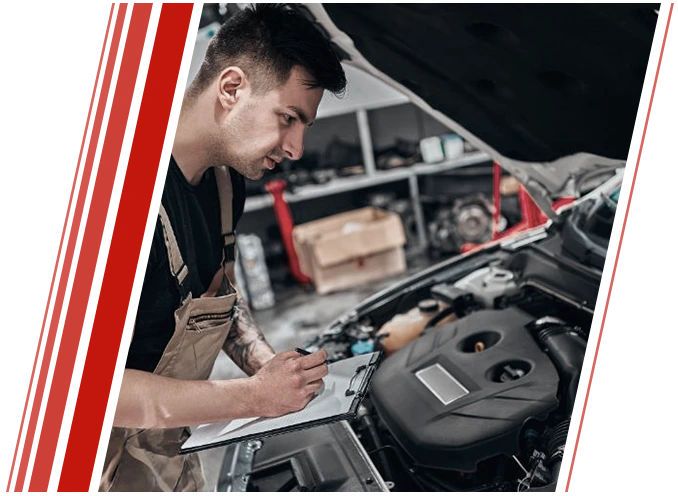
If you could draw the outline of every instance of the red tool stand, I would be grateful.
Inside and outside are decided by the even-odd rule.
[[[282,241],[288,257],[289,270],[296,281],[300,284],[309,284],[313,281],[301,271],[298,257],[294,246],[292,233],[294,224],[289,206],[284,197],[284,192],[286,185],[285,181],[281,180],[274,180],[266,183],[266,190],[270,193],[273,198],[273,206],[280,230]]]

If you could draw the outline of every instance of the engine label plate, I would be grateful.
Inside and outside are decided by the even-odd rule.
[[[421,383],[445,405],[448,405],[454,401],[470,393],[465,387],[444,368],[439,363],[435,364],[420,370],[415,373],[416,376]]]

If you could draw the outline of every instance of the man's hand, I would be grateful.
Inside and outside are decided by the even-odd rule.
[[[326,364],[327,352],[323,350],[303,357],[293,350],[276,355],[269,361],[252,377],[238,379],[197,381],[173,379],[142,371],[125,369],[114,421],[115,427],[136,428],[171,428],[219,422],[232,419],[256,417],[274,417],[297,411],[305,407],[322,385],[322,379],[329,372]]]
[[[328,368],[325,362],[327,355],[326,350],[320,350],[309,355],[303,356],[294,351],[287,351],[276,355],[259,370],[251,379],[256,384],[254,388],[257,404],[256,410],[260,412],[259,416],[276,417],[303,409],[322,386],[322,378],[328,374]]]

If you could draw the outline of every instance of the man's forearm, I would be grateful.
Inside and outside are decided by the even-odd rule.
[[[251,378],[214,381],[187,381],[168,378],[142,371],[127,369],[124,374],[114,422],[114,426],[129,428],[170,428],[224,421],[236,418],[246,418],[260,415],[261,402],[256,393],[256,382]]]
[[[274,356],[274,352],[259,329],[254,320],[249,307],[246,301],[242,296],[238,296],[237,304],[238,310],[237,317],[229,334],[224,345],[224,350],[227,354],[243,371],[249,375],[253,375],[268,361]]]

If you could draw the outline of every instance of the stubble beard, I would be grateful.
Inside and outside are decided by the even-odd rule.
[[[248,131],[252,127],[252,123],[248,122],[239,115],[235,120],[222,127],[220,134],[214,138],[215,145],[212,149],[218,157],[217,163],[231,167],[248,179],[253,180],[257,180],[262,178],[264,174],[263,163],[263,157],[254,161],[249,157],[243,155],[232,149],[236,146],[247,141]]]

